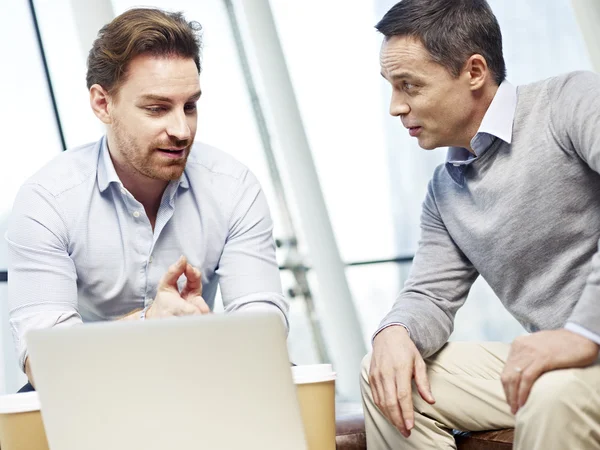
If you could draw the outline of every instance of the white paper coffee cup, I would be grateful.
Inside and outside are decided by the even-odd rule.
[[[39,399],[36,392],[25,393],[0,396],[0,445],[2,450],[48,450],[48,444],[41,416]]]
[[[309,450],[335,450],[336,446],[335,407],[335,383],[336,375],[333,371],[331,364],[292,366],[292,374],[297,390],[297,394],[307,442]]]

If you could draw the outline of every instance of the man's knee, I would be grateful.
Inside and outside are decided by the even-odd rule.
[[[589,387],[579,380],[575,374],[573,368],[569,370],[560,370],[548,372],[542,375],[539,379],[535,381],[525,404],[516,417],[517,427],[532,425],[541,420],[546,420],[550,417],[558,418],[562,413],[566,414],[577,411],[587,399],[590,393]]]

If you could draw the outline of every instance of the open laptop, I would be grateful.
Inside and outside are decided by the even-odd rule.
[[[52,450],[234,450],[307,450],[286,344],[285,330],[280,318],[275,314],[238,313],[134,322],[116,322],[32,331],[28,336],[28,346],[49,444]]]

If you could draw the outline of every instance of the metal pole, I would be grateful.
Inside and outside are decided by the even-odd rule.
[[[290,269],[297,285],[289,291],[291,297],[301,296],[304,301],[316,349],[321,363],[330,361],[322,332],[319,318],[315,308],[314,301],[306,275],[306,271],[302,256],[298,250],[297,235],[291,213],[288,207],[285,190],[275,156],[268,126],[252,74],[247,54],[241,34],[234,6],[231,0],[225,0],[225,4],[229,18],[233,35],[247,88],[249,93],[263,148],[266,158],[271,180],[273,184],[278,208],[282,221],[280,225],[284,238],[278,239],[277,246],[285,252],[283,265]]]
[[[586,42],[591,62],[596,72],[600,72],[600,2],[597,0],[572,0],[573,9],[583,36]]]
[[[360,396],[358,377],[360,362],[366,351],[360,325],[328,214],[297,102],[268,0],[246,0],[239,3],[243,8],[249,47],[256,58],[262,89],[269,110],[282,159],[286,177],[290,180],[291,190],[299,211],[298,220],[303,231],[318,284],[321,318],[334,365],[338,375],[337,386],[339,395],[345,399],[358,400]]]
[[[64,133],[61,122],[60,115],[52,82],[45,50],[42,39],[35,6],[33,0],[28,0],[29,7],[39,49],[44,71],[46,78],[48,90],[57,127],[63,151],[67,149]]]

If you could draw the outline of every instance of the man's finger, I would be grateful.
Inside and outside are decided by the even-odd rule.
[[[412,397],[412,376],[414,368],[410,370],[405,369],[397,372],[396,382],[397,384],[397,394],[398,402],[400,406],[405,428],[408,435],[410,434],[410,430],[414,427],[414,413]]]
[[[381,409],[381,402],[380,404],[381,397],[379,394],[380,388],[379,384],[378,379],[375,375],[377,372],[375,364],[375,359],[372,357],[371,361],[368,374],[369,382],[371,389],[372,394],[375,405]]]
[[[427,374],[426,365],[422,358],[419,357],[415,362],[414,379],[419,393],[424,400],[431,404],[435,404],[435,400],[433,396]]]
[[[510,385],[511,381],[515,374],[513,361],[512,354],[512,346],[511,348],[511,353],[507,359],[503,370],[501,374],[501,381],[505,395],[506,401],[510,407]]]
[[[505,393],[508,405],[509,405],[513,414],[517,413],[516,412],[517,406],[517,399],[520,379],[521,375],[520,371],[514,369],[519,366],[516,366],[513,364],[506,364],[503,374],[501,378]]]
[[[177,285],[177,281],[184,272],[186,267],[187,262],[186,257],[182,255],[179,260],[170,266],[159,282],[158,289],[171,288],[178,289]]]
[[[381,409],[380,398],[378,392],[378,388],[377,384],[374,380],[374,378],[369,377],[369,384],[371,388],[372,398],[373,396],[373,401],[377,407]]]
[[[202,283],[201,274],[199,270],[191,265],[192,264],[187,263],[185,269],[185,275],[187,279],[186,283],[182,291],[182,297],[187,298],[185,297],[191,295],[198,296],[202,296]]]
[[[371,389],[373,396],[374,402],[379,409],[384,413],[384,407],[383,403],[385,398],[383,385],[381,381],[382,377],[377,371],[371,369],[369,377]]]
[[[394,426],[400,431],[403,436],[408,437],[409,433],[406,429],[401,407],[399,403],[398,394],[398,390],[396,384],[396,377],[386,377],[386,379],[390,381],[385,382],[383,378],[379,380],[383,388],[383,397],[382,401],[383,409],[382,411]]]
[[[527,367],[522,373],[517,393],[517,410],[524,406],[527,400],[534,382],[539,378],[541,374],[541,370],[532,365]]]

